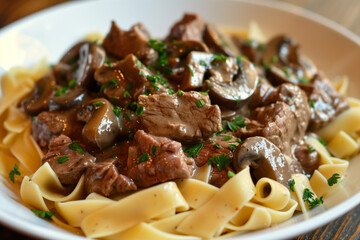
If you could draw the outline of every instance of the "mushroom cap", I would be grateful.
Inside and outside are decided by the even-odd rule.
[[[78,114],[78,119],[86,123],[82,130],[82,136],[85,141],[92,145],[97,146],[100,150],[110,146],[118,135],[119,129],[118,121],[113,111],[113,107],[111,103],[107,100],[103,98],[96,98],[98,99],[93,99],[86,103],[80,110]]]
[[[248,166],[252,169],[252,174],[256,181],[263,177],[267,177],[277,181],[287,187],[291,176],[289,165],[283,154],[281,152],[276,146],[264,137],[250,137],[243,141],[243,143],[237,147],[234,153],[234,157],[233,164],[237,172],[240,171]]]

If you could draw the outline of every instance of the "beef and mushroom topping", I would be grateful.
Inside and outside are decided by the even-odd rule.
[[[34,92],[21,102],[25,113],[33,117],[32,126],[32,135],[46,153],[41,163],[48,162],[63,184],[75,185],[83,174],[86,194],[94,192],[107,196],[118,193],[129,192],[163,182],[184,178],[196,177],[198,169],[206,169],[208,183],[220,187],[236,173],[249,166],[255,182],[263,177],[269,177],[287,186],[292,173],[302,173],[310,177],[320,164],[320,153],[306,144],[306,138],[312,132],[324,126],[349,107],[345,97],[335,90],[329,81],[307,57],[301,54],[299,46],[294,39],[281,35],[272,38],[266,43],[257,42],[222,30],[194,14],[185,14],[181,20],[174,24],[166,38],[162,39],[153,39],[141,23],[135,24],[126,32],[114,22],[101,45],[86,41],[78,42],[63,56],[50,73],[35,83]]]

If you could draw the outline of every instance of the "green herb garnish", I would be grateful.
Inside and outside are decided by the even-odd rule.
[[[241,56],[237,56],[236,58],[236,62],[238,66],[241,66],[242,62]]]
[[[67,156],[62,156],[57,159],[57,163],[61,163],[65,162],[69,160],[69,157]]]
[[[304,84],[308,84],[309,83],[307,79],[305,77],[302,77],[297,79],[298,81],[298,83]]]
[[[339,179],[341,178],[339,174],[338,173],[334,173],[327,181],[329,186],[333,186],[334,184],[338,183],[338,179]]]
[[[227,155],[223,153],[221,155],[217,156],[212,156],[208,161],[208,165],[215,163],[219,171],[221,171],[227,166],[231,163],[230,157]]]
[[[215,142],[214,145],[216,148],[221,149],[222,148],[219,143]]]
[[[278,61],[278,56],[274,55],[273,57],[272,55],[271,62],[273,63],[277,63]]]
[[[116,105],[113,105],[113,111],[114,113],[117,117],[121,117],[120,116],[122,112],[121,108]]]
[[[191,76],[194,76],[194,73],[190,65],[187,65],[188,68],[191,74]]]
[[[10,171],[9,176],[10,180],[14,183],[15,183],[15,175],[21,176],[20,175],[22,174],[18,171],[19,167],[15,164],[12,170]]]
[[[39,217],[42,218],[46,219],[51,221],[52,220],[52,216],[56,213],[49,211],[42,211],[34,209],[31,209],[32,212]]]
[[[223,137],[222,141],[227,141],[232,139],[234,137],[227,135]]]
[[[157,149],[158,146],[157,145],[153,145],[152,150],[152,155],[154,155],[155,156]]]
[[[317,138],[317,139],[322,145],[326,147],[327,145],[327,144],[324,139],[320,138]]]
[[[228,148],[232,151],[236,149],[237,147],[237,145],[235,144],[228,144]]]
[[[200,60],[200,65],[206,67],[207,67],[207,63],[203,60]]]
[[[85,152],[82,148],[77,142],[73,141],[72,143],[68,145],[69,149],[76,151],[82,154],[83,156],[85,153]]]
[[[287,78],[288,76],[288,79],[291,75],[290,74],[290,68],[285,66],[284,68],[283,66],[283,70]]]
[[[183,96],[183,92],[179,89],[177,92],[177,94],[179,97]]]
[[[246,124],[244,120],[242,120],[242,116],[238,116],[236,117],[231,121],[227,121],[227,126],[229,129],[230,130],[234,132],[235,131],[240,130],[238,129],[243,128],[247,125]]]
[[[136,110],[136,115],[140,117],[141,116],[142,116],[144,111],[144,107],[142,106],[138,106]]]
[[[296,191],[295,190],[294,188],[295,184],[295,181],[296,180],[293,179],[289,180],[289,187],[292,192]]]
[[[140,157],[139,161],[136,162],[136,164],[141,164],[139,163],[145,162],[149,160],[149,154],[148,153],[145,153]]]
[[[204,104],[205,104],[203,99],[199,99],[201,100],[196,101],[196,104],[198,108],[200,108],[204,106]]]
[[[306,147],[309,153],[310,152],[311,153],[315,151],[315,149],[310,146],[306,146]]]
[[[227,173],[227,176],[230,178],[234,177],[236,174],[233,172],[229,170]]]
[[[189,157],[196,157],[200,154],[199,153],[203,147],[203,143],[201,143],[199,144],[187,147],[184,148],[184,152],[188,154],[186,155]]]
[[[73,79],[69,81],[68,86],[70,89],[74,89],[76,85],[76,79]]]
[[[225,62],[227,59],[227,57],[225,55],[221,54],[214,54],[212,58],[214,59],[212,60],[223,61]]]
[[[309,207],[309,209],[311,209],[318,205],[323,204],[323,199],[322,195],[318,200],[318,198],[314,198],[314,193],[312,192],[307,188],[305,188],[303,194],[303,200],[307,202]]]
[[[106,104],[100,101],[99,101],[97,102],[92,103],[93,106],[102,106]]]
[[[315,102],[313,100],[309,100],[308,103],[310,107],[314,109],[315,107]]]

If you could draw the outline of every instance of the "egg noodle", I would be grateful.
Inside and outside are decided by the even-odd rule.
[[[86,196],[84,192],[84,175],[80,179],[75,188],[71,189],[63,186],[48,163],[41,165],[43,153],[31,134],[31,118],[24,113],[19,104],[32,90],[35,82],[51,69],[44,61],[31,68],[14,68],[4,75],[1,81],[2,97],[0,102],[0,173],[8,180],[11,172],[16,186],[20,188],[20,193],[22,200],[36,210],[56,212],[51,219],[61,227],[78,234],[83,234],[87,237],[105,239],[165,239],[202,239],[221,237],[228,237],[244,232],[266,228],[285,221],[298,212],[307,212],[311,207],[309,202],[304,200],[304,190],[307,189],[313,193],[312,199],[323,199],[326,204],[326,196],[336,188],[344,177],[349,164],[348,159],[358,153],[360,148],[360,100],[348,98],[351,108],[342,113],[333,121],[316,133],[327,142],[327,148],[314,137],[307,137],[306,143],[321,155],[320,165],[309,180],[304,174],[291,174],[295,184],[292,192],[283,185],[269,178],[261,178],[255,185],[250,175],[249,166],[230,178],[220,189],[207,183],[211,169],[207,164],[201,168],[193,179],[182,179],[163,183],[135,192],[105,197],[96,193],[92,193]],[[347,78],[343,78],[334,85],[339,92],[345,95],[348,84]],[[327,181],[335,174],[339,174],[339,181],[332,185]]]

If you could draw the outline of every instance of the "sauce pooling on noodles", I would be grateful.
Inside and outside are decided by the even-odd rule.
[[[324,146],[326,142],[315,133],[338,120],[336,116],[350,112],[350,105],[310,59],[301,54],[295,39],[282,35],[273,37],[266,44],[226,33],[193,14],[185,14],[183,19],[173,25],[165,40],[153,39],[141,23],[136,24],[128,31],[124,31],[114,22],[102,43],[85,41],[78,43],[69,49],[49,73],[36,82],[33,93],[21,103],[25,113],[32,117],[31,134],[45,153],[41,160],[42,167],[34,174],[35,180],[51,171],[64,187],[82,188],[88,197],[100,195],[111,198],[122,193],[133,193],[116,203],[104,202],[105,211],[89,212],[79,220],[73,218],[72,196],[62,200],[41,196],[56,203],[56,209],[71,226],[78,227],[89,237],[100,237],[116,234],[123,238],[134,227],[148,230],[154,228],[171,234],[179,233],[208,238],[239,231],[253,230],[285,221],[297,210],[305,211],[323,203],[323,197],[344,173],[348,165],[342,160],[331,156]],[[108,228],[102,225],[112,212],[132,209],[131,200],[141,205],[139,198],[148,198],[151,203],[158,193],[173,203],[157,202],[169,208],[160,217],[155,214],[162,210],[148,211],[149,205],[140,206],[149,215],[130,220],[128,226],[114,216],[113,222],[121,225]],[[165,231],[158,222],[149,223],[149,219],[169,219],[172,215],[178,219],[171,232]],[[22,196],[25,201],[29,198],[25,189],[33,186],[24,180],[22,186]],[[175,201],[172,194],[183,196]]]

